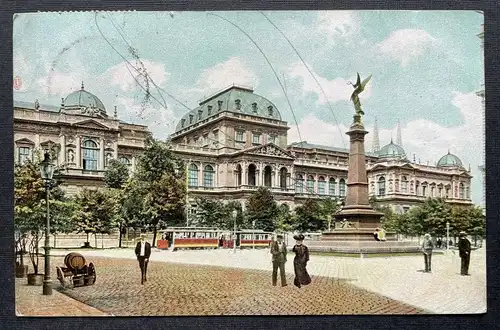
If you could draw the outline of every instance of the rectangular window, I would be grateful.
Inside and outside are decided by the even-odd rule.
[[[268,143],[272,143],[275,144],[276,142],[276,136],[274,135],[269,135],[268,138]]]
[[[244,142],[244,132],[242,131],[236,131],[236,135],[235,140],[238,142]]]
[[[83,152],[83,169],[86,170],[97,170],[98,166],[98,154],[99,150],[88,149],[84,149]]]
[[[26,161],[31,160],[30,153],[30,148],[28,147],[19,147],[18,150],[18,162],[22,164],[24,164]]]
[[[202,145],[205,146],[206,146],[210,143],[209,142],[208,134],[204,134],[206,135],[203,135],[203,141]]]
[[[252,143],[256,144],[260,144],[260,134],[255,134],[254,132],[253,136]]]

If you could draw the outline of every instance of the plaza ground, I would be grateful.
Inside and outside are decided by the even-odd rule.
[[[286,267],[288,287],[271,286],[271,268],[270,255],[267,250],[245,250],[233,252],[228,250],[168,251],[153,251],[148,271],[148,280],[144,285],[140,285],[140,272],[132,249],[92,250],[78,251],[97,267],[97,283],[93,286],[62,290],[55,276],[55,266],[63,266],[63,256],[70,251],[54,250],[51,266],[56,290],[53,297],[41,296],[42,288],[25,286],[26,279],[16,279],[16,311],[24,316],[53,314],[62,315],[117,315],[283,315],[306,314],[400,314],[433,313],[456,314],[486,312],[486,283],[485,248],[473,252],[470,266],[471,276],[459,276],[460,260],[456,252],[445,255],[433,254],[433,273],[423,273],[423,256],[402,256],[382,258],[360,258],[312,255],[308,267],[313,280],[311,285],[299,289],[293,286],[293,256],[290,255]],[[53,311],[37,311],[37,301],[43,302],[52,298]],[[58,314],[58,302],[60,306],[65,306],[64,313]]]

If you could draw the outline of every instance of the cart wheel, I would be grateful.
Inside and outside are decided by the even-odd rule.
[[[93,263],[90,263],[88,267],[88,275],[93,278],[92,283],[93,284],[95,283],[96,279],[96,274],[95,267]]]

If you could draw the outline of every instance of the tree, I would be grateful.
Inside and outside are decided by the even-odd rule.
[[[320,204],[321,212],[321,218],[325,220],[327,228],[331,228],[331,222],[335,220],[334,219],[335,215],[339,213],[341,211],[342,205],[339,200],[330,198],[326,198],[321,200]]]
[[[248,199],[246,205],[247,218],[249,223],[256,222],[255,228],[264,230],[265,231],[273,232],[276,228],[277,219],[279,214],[278,207],[269,189],[260,186]]]
[[[84,189],[75,197],[76,211],[73,217],[78,232],[84,232],[87,236],[87,244],[89,244],[89,234],[107,234],[111,233],[112,229],[116,227],[116,223],[118,211],[117,203],[112,194],[108,191],[104,190]],[[97,237],[96,240],[96,248],[97,246]]]
[[[227,221],[228,215],[228,209],[221,200],[213,200],[203,197],[196,200],[197,210],[196,214],[197,222],[198,226],[207,227],[213,227],[221,229],[226,227],[225,225]]]
[[[326,229],[327,224],[324,218],[324,211],[318,201],[308,198],[302,205],[297,207],[295,210],[297,221],[296,230],[303,232],[316,232]]]
[[[289,232],[294,230],[295,228],[295,219],[294,215],[290,210],[289,206],[286,204],[281,204],[278,209],[278,213],[277,228],[278,229],[284,232]]]
[[[129,177],[129,171],[127,165],[112,158],[109,162],[108,167],[104,175],[104,181],[107,187],[117,189],[122,189],[126,182]]]
[[[38,152],[35,152],[35,159],[33,162],[29,161],[23,164],[16,164],[14,168],[14,220],[16,235],[23,238],[22,245],[28,245],[30,258],[34,269],[34,274],[38,274],[38,267],[39,243],[43,237],[46,224],[47,209],[46,198],[45,183],[40,174],[40,164],[41,160]],[[57,233],[68,225],[70,219],[67,215],[71,212],[69,202],[64,196],[64,192],[60,187],[60,168],[55,167],[53,178],[49,184],[50,194],[49,202],[51,206],[49,215],[53,224],[51,227],[51,233]],[[20,262],[24,262],[21,258]]]
[[[139,185],[143,198],[143,213],[146,218],[147,227],[152,227],[154,232],[153,241],[153,247],[156,241],[157,229],[167,225],[169,219],[177,222],[185,206],[185,199],[187,191],[185,165],[181,159],[175,156],[172,152],[165,144],[150,137],[147,137],[145,149],[139,160],[137,170],[135,174],[135,179],[140,182]]]
[[[452,208],[452,220],[454,225],[454,229],[452,232],[454,236],[457,236],[460,231],[464,231],[470,234],[474,235],[475,246],[477,243],[477,236],[483,237],[485,233],[486,225],[486,220],[483,211],[480,207],[474,206],[456,206]]]

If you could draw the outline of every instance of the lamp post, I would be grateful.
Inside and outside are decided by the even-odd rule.
[[[252,249],[256,248],[255,247],[255,222],[257,221],[253,220],[252,223]]]
[[[44,181],[45,185],[46,197],[46,208],[47,206],[46,215],[45,242],[45,255],[44,259],[45,265],[44,277],[43,286],[43,295],[52,295],[52,282],[50,276],[50,244],[49,240],[50,230],[50,222],[49,199],[49,191],[50,185],[53,175],[54,170],[54,166],[51,162],[49,153],[47,151],[44,156],[44,160],[40,164],[40,170],[41,176]]]
[[[449,250],[449,233],[450,225],[448,221],[446,224],[447,235],[447,239],[446,243],[447,251]]]
[[[234,221],[234,227],[233,244],[233,252],[236,253],[236,229],[237,229],[236,225],[237,211],[233,209],[232,214]]]

